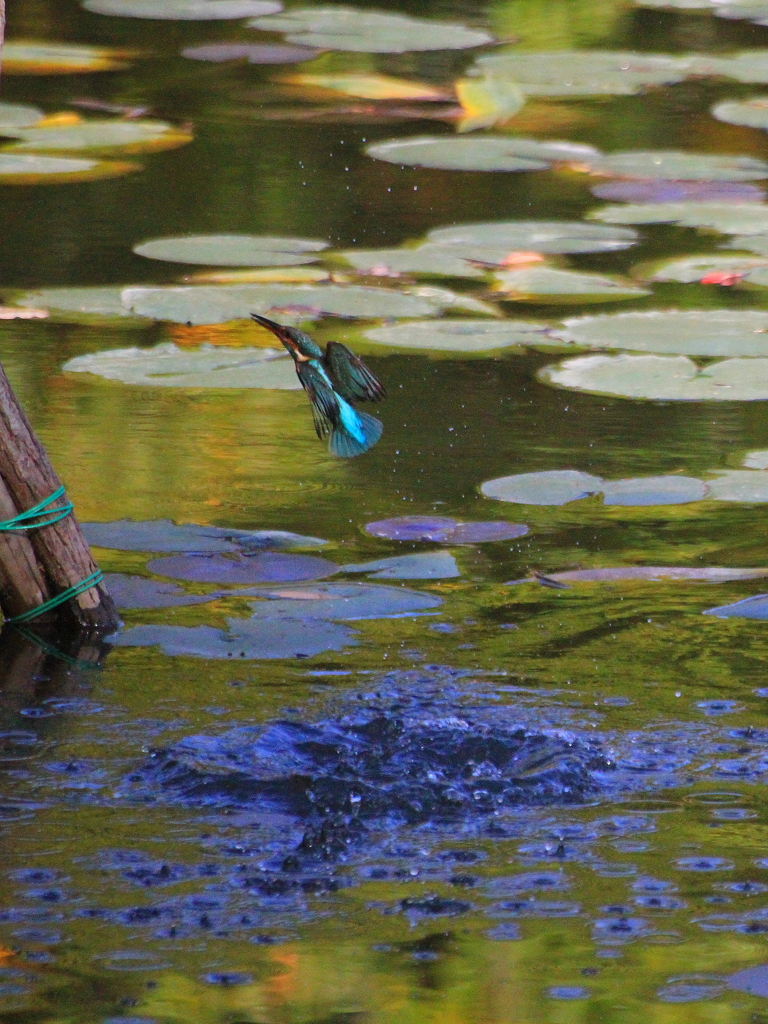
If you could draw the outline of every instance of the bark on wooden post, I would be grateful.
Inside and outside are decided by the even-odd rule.
[[[0,531],[0,608],[7,619],[26,613],[91,576],[97,569],[75,517],[71,513],[55,523],[19,533]],[[0,520],[11,519],[45,501],[61,486],[42,445],[35,435],[11,388],[4,371],[0,366]],[[98,584],[34,619],[35,623],[56,623],[101,631],[115,629],[119,623],[114,604],[103,584]],[[67,499],[61,499],[47,509],[47,514],[55,512]]]

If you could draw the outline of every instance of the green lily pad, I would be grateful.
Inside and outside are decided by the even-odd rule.
[[[768,25],[768,0],[636,0],[642,6],[656,8],[667,8],[679,10],[710,11],[718,17],[739,20],[750,20],[759,25]]]
[[[603,487],[602,478],[574,470],[555,470],[520,474],[499,478],[484,482],[480,488],[481,493],[487,497],[502,501],[523,504],[560,506],[600,492]]]
[[[0,184],[12,185],[61,184],[96,180],[119,176],[142,169],[140,165],[133,163],[48,155],[13,153],[6,150],[0,153]]]
[[[163,387],[299,389],[300,385],[291,360],[282,353],[267,349],[228,348],[215,346],[202,346],[196,350],[181,349],[171,343],[162,343],[148,349],[131,348],[109,350],[73,358],[63,365],[63,372],[88,373],[129,384]]]
[[[762,49],[754,49],[737,54],[731,57],[691,56],[691,73],[698,75],[718,76],[730,78],[744,83],[761,84],[768,83],[768,50]]]
[[[448,289],[431,285],[417,285],[407,290],[408,294],[425,300],[431,303],[436,311],[449,310],[453,311],[458,310],[470,312],[491,317],[502,317],[498,307],[475,298],[471,295],[455,292]]]
[[[760,470],[764,470],[768,469],[768,450],[759,450],[748,453],[742,461],[742,465],[747,468]]]
[[[273,0],[82,0],[82,5],[86,10],[103,15],[161,20],[229,20],[270,15],[279,12],[282,8],[282,4]]]
[[[481,55],[474,66],[484,72],[503,73],[518,84],[526,94],[536,96],[633,95],[650,86],[676,83],[685,79],[689,72],[690,58],[661,55],[591,50],[540,52],[522,52],[508,50]]]
[[[31,105],[0,102],[0,135],[17,136],[19,129],[28,128],[45,116],[43,111]]]
[[[743,470],[717,470],[718,475],[716,479],[708,481],[710,497],[716,500],[734,502],[752,502],[757,503],[768,502],[768,472],[755,469],[745,469]]]
[[[725,234],[740,234],[747,235],[768,232],[768,204],[748,203],[715,203],[674,202],[668,203],[633,204],[609,206],[591,212],[588,217],[610,224],[674,223],[684,227],[707,228]],[[737,244],[735,239],[728,247],[732,248]],[[740,238],[737,243],[742,247]]]
[[[665,282],[672,281],[682,283],[697,283],[713,275],[739,275],[748,281],[750,272],[759,267],[768,267],[768,258],[737,256],[712,256],[708,255],[691,257],[671,261],[656,267],[649,279],[653,281]],[[721,283],[716,281],[706,281],[703,283]]]
[[[768,356],[768,312],[755,310],[703,310],[663,311],[653,310],[574,318],[563,321],[564,329],[553,329],[553,335],[563,341],[593,348],[625,349],[634,351],[703,356]]]
[[[335,6],[293,9],[282,14],[254,19],[247,24],[262,31],[284,33],[288,42],[325,49],[345,51],[395,53],[449,49],[463,49],[485,45],[493,41],[493,37],[485,31],[469,28],[460,24],[415,18],[404,15],[362,10],[339,5]]]
[[[129,66],[125,58],[135,56],[135,52],[116,48],[52,42],[14,40],[4,43],[2,54],[2,75],[41,75],[86,73],[124,69]]]
[[[378,344],[408,349],[459,352],[482,352],[514,346],[551,344],[545,324],[515,320],[482,321],[457,319],[412,321],[397,325],[374,328],[366,332],[365,337]]]
[[[87,287],[41,289],[27,292],[15,297],[15,305],[27,308],[43,308],[48,310],[52,319],[72,323],[86,323],[112,319],[135,321],[139,320],[122,303],[122,287],[93,286]]]
[[[728,242],[721,244],[721,248],[740,250],[745,250],[759,255],[768,256],[768,234],[757,234],[753,236],[748,235],[732,237]]]
[[[729,123],[764,129],[768,129],[768,97],[754,97],[745,101],[727,101],[716,104],[711,108],[711,112],[716,119]],[[768,10],[768,2],[765,9]]]
[[[164,150],[178,147],[192,141],[191,135],[164,121],[104,119],[88,121],[62,126],[20,128],[15,134],[19,141],[7,148],[4,152],[53,152],[57,151],[74,152],[119,152],[128,154]]]
[[[240,235],[201,235],[154,239],[133,246],[134,253],[148,258],[170,262],[216,266],[244,266],[299,265],[313,262],[318,257],[308,254],[318,252],[328,247],[326,242],[314,240]]]
[[[638,234],[630,229],[613,228],[579,221],[510,221],[469,224],[430,230],[428,239],[442,246],[451,246],[453,252],[466,258],[483,260],[483,254],[498,257],[488,262],[501,262],[505,254],[515,251],[530,251],[544,254],[598,252],[610,252],[624,249],[635,243]]]
[[[707,485],[699,479],[675,475],[662,476],[612,481],[604,481],[602,487],[604,505],[637,506],[650,506],[688,503],[701,500],[707,495]]]
[[[595,274],[581,273],[545,267],[534,267],[494,273],[494,291],[504,292],[506,297],[515,301],[528,301],[540,303],[599,302],[625,300],[642,297],[651,294],[649,290],[631,285],[618,279]]]
[[[646,151],[638,150],[605,155],[590,161],[588,169],[590,173],[626,178],[678,180],[706,180],[747,181],[768,177],[768,164],[761,160],[749,157],[714,154],[701,154],[678,151]]]
[[[367,146],[365,151],[369,156],[399,165],[418,166],[441,169],[469,171],[521,171],[546,169],[554,162],[590,161],[600,157],[599,151],[588,145],[566,142],[541,142],[537,140],[510,136],[484,136],[462,138],[439,136],[423,136],[388,140]]]
[[[623,354],[612,356],[599,355],[576,357],[538,371],[543,382],[573,390],[637,399],[684,401],[747,401],[768,399],[768,359],[729,359],[701,368],[685,356],[632,355]]]
[[[342,566],[341,571],[349,573],[368,573],[372,579],[432,579],[453,578],[461,575],[454,556],[446,551],[433,551],[403,555],[399,555],[364,563]]]
[[[416,248],[379,249],[375,250],[350,250],[339,253],[345,260],[359,271],[377,276],[390,276],[395,277],[401,274],[409,274],[419,276],[438,276],[475,278],[483,276],[483,271],[441,246],[426,244]]]
[[[416,294],[390,289],[348,285],[293,286],[289,285],[243,285],[135,287],[123,290],[123,304],[139,316],[181,323],[202,324],[222,323],[238,319],[248,319],[253,311],[275,317],[283,323],[296,323],[324,315],[372,319],[382,317],[418,317],[435,315],[451,304],[448,298],[452,293],[422,297]]]

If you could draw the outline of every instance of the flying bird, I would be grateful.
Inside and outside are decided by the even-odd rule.
[[[293,358],[299,381],[310,399],[317,436],[322,438],[329,434],[329,451],[339,457],[352,457],[362,454],[376,444],[383,431],[382,423],[374,417],[353,407],[353,402],[382,400],[386,394],[383,384],[343,343],[328,342],[325,352],[305,333],[297,329],[281,325],[253,312],[250,317],[277,337]]]

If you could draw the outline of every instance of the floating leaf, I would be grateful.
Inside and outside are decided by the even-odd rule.
[[[419,136],[412,138],[387,140],[367,146],[365,151],[368,155],[394,164],[464,171],[518,171],[547,169],[554,162],[597,159],[599,151],[587,145],[565,142],[547,142],[511,136],[482,136],[467,138],[454,138],[442,136]]]
[[[633,286],[616,278],[544,267],[525,269],[494,273],[494,291],[502,292],[515,301],[529,301],[541,303],[607,301],[625,300],[642,297],[651,294],[649,290]]]
[[[650,279],[654,281],[675,281],[681,283],[733,283],[742,279],[748,280],[750,272],[755,268],[768,266],[768,258],[737,256],[696,256],[669,262],[657,267]],[[714,279],[721,274],[721,280]],[[745,355],[751,353],[736,353]]]
[[[129,384],[171,387],[299,389],[300,385],[290,359],[273,350],[204,346],[196,350],[179,348],[172,343],[162,343],[148,349],[132,348],[108,350],[73,358],[63,365],[63,372],[88,373]]]
[[[547,96],[633,95],[648,86],[670,84],[681,81],[689,74],[690,59],[686,57],[592,50],[588,51],[533,52],[503,51],[481,55],[474,66],[482,73],[504,74],[517,83],[528,96]]]
[[[721,248],[740,250],[746,250],[764,256],[768,256],[768,234],[763,235],[757,234],[753,236],[748,235],[733,237],[727,242],[722,244]]]
[[[4,43],[2,54],[2,74],[7,75],[40,75],[85,73],[118,70],[128,67],[125,58],[136,56],[136,51],[105,47],[60,43],[16,40]]]
[[[758,84],[768,83],[768,50],[762,49],[753,49],[729,57],[691,56],[691,73],[698,75],[720,76],[734,79],[740,82]]]
[[[284,33],[289,42],[326,49],[345,51],[395,53],[448,49],[462,49],[481,46],[493,41],[493,37],[481,30],[471,29],[459,24],[414,18],[404,15],[360,10],[339,5],[330,7],[296,8],[277,16],[260,18],[248,22],[249,26],[263,31]]]
[[[441,246],[426,244],[415,248],[380,249],[376,250],[348,250],[339,254],[349,263],[358,270],[374,276],[389,276],[394,277],[404,274],[474,278],[483,276],[483,271]]]
[[[277,619],[281,620],[304,619],[356,620],[405,617],[426,612],[441,605],[443,600],[438,596],[404,588],[360,583],[343,584],[337,583],[327,583],[314,586],[311,591],[285,588],[274,594],[264,593],[265,598],[272,598],[253,603],[254,619]]]
[[[283,283],[293,283],[297,284],[327,282],[332,280],[330,271],[315,267],[300,266],[291,268],[279,267],[218,271],[205,271],[183,276],[183,281],[196,284],[217,284],[260,283],[264,284]],[[337,284],[341,275],[334,275],[333,279]]]
[[[159,646],[165,654],[215,659],[228,658],[246,660],[310,657],[325,651],[339,651],[355,643],[353,630],[333,622],[276,619],[256,622],[240,619],[229,619],[231,631],[227,633],[209,626],[186,627],[155,625],[138,626],[111,637],[110,642],[116,646]]]
[[[177,525],[168,520],[151,520],[143,521],[121,520],[108,523],[82,523],[81,527],[89,545],[119,550],[158,552],[214,553],[233,552],[241,549],[308,547],[324,546],[327,542],[321,539],[283,531],[246,531],[191,524]]]
[[[736,972],[727,979],[728,987],[737,991],[763,997],[768,996],[768,965],[762,964]]]
[[[759,25],[768,25],[768,2],[764,0],[636,0],[641,6],[657,8],[671,8],[679,10],[711,11],[718,17],[730,19],[748,19]]]
[[[716,104],[712,107],[711,112],[715,118],[724,122],[768,130],[768,97],[755,97],[745,101],[727,101]],[[765,9],[768,13],[768,3]]]
[[[76,152],[85,151],[110,153],[115,151],[127,154],[166,150],[179,147],[192,141],[193,136],[163,121],[110,119],[85,121],[66,126],[36,127],[20,129],[15,132],[18,142],[4,149],[5,153],[30,152]]]
[[[282,4],[273,0],[82,0],[82,5],[86,10],[103,15],[161,20],[229,20],[270,15],[282,10]]]
[[[610,252],[623,249],[635,243],[638,234],[630,229],[613,228],[577,221],[510,221],[470,224],[430,230],[428,239],[441,245],[451,246],[454,252],[468,258],[483,259],[483,252],[488,250],[499,256],[498,263],[508,252],[523,250],[549,254],[557,253]]]
[[[527,534],[528,526],[501,521],[463,523],[447,517],[429,516],[406,516],[368,523],[365,528],[366,532],[374,536],[395,540],[412,541],[428,541],[451,544],[472,543],[513,539]]]
[[[311,74],[296,74],[279,78],[280,83],[324,89],[350,96],[373,100],[392,100],[435,101],[444,102],[452,99],[452,95],[444,90],[427,84],[376,74],[343,74],[333,75]]]
[[[415,289],[411,292],[354,285],[293,286],[289,285],[245,285],[136,287],[123,290],[123,301],[126,307],[139,315],[154,319],[193,324],[223,323],[238,319],[248,319],[253,311],[275,317],[284,324],[296,323],[323,315],[370,319],[382,317],[418,317],[434,315],[460,298],[452,293],[435,289],[422,295]]]
[[[759,450],[748,453],[742,461],[743,466],[751,469],[764,470],[768,469],[768,450]]]
[[[657,311],[659,310],[573,318],[563,321],[564,329],[553,329],[552,334],[563,341],[595,348],[627,349],[636,351],[705,356],[768,356],[768,312],[755,310]],[[701,371],[705,376],[711,368]]]
[[[516,83],[506,77],[488,74],[481,77],[460,79],[455,84],[455,90],[463,112],[457,124],[457,131],[462,133],[492,126],[509,119],[521,109],[525,102],[525,95]]]
[[[412,295],[426,300],[433,304],[436,310],[458,310],[471,312],[481,315],[493,317],[499,317],[503,315],[496,306],[482,301],[464,293],[454,292],[445,288],[428,285],[416,285],[408,290]]]
[[[695,568],[687,567],[629,566],[627,567],[610,567],[549,573],[546,578],[569,584],[590,582],[645,581],[674,580],[688,581],[693,580],[714,584],[762,577],[768,575],[768,568],[734,568],[712,567]]]
[[[434,551],[389,557],[365,563],[342,566],[342,572],[367,573],[378,579],[436,579],[457,577],[461,574],[454,557],[448,551]]]
[[[14,297],[16,305],[24,307],[46,307],[53,319],[65,322],[83,323],[98,322],[112,319],[137,321],[134,315],[124,307],[121,300],[122,287],[96,286],[92,287],[58,288],[42,289],[21,294]]]
[[[692,202],[721,204],[726,203],[761,203],[766,195],[760,187],[744,182],[718,181],[674,181],[663,179],[630,179],[610,181],[596,185],[591,188],[592,194],[599,198],[615,202],[640,203],[673,203]]]
[[[17,130],[31,126],[44,117],[43,111],[33,106],[22,104],[17,104],[0,102],[0,135],[6,135],[13,136],[17,134]]]
[[[287,265],[311,262],[317,257],[306,254],[319,252],[327,247],[327,243],[315,240],[238,235],[202,235],[155,239],[137,244],[132,248],[136,254],[153,259],[177,263],[197,264],[214,266]]]
[[[149,570],[160,575],[198,582],[208,582],[224,584],[247,584],[273,582],[286,582],[322,579],[339,571],[339,566],[323,558],[308,555],[262,552],[253,555],[183,554],[153,560],[148,563]]]
[[[718,475],[716,479],[708,481],[710,497],[717,500],[736,502],[753,502],[760,503],[768,501],[768,472],[759,470],[745,469],[743,470],[717,470]]]
[[[374,328],[365,333],[365,337],[379,344],[415,350],[424,350],[462,352],[482,352],[514,346],[545,345],[552,343],[547,333],[547,325],[539,323],[513,320],[493,321],[458,320],[438,320],[414,321],[392,326]]]
[[[768,177],[768,164],[755,158],[717,154],[701,154],[678,151],[642,151],[638,150],[605,155],[589,161],[588,173],[627,178],[651,179],[748,181]]]
[[[573,470],[555,470],[520,474],[499,478],[484,482],[480,489],[484,496],[497,500],[522,504],[543,505],[562,505],[600,492],[603,487],[602,479],[587,473]]]
[[[60,184],[96,180],[119,176],[134,171],[141,170],[141,165],[133,163],[35,154],[14,153],[7,151],[0,152],[0,184],[13,185]]]
[[[696,401],[747,401],[768,399],[768,359],[729,359],[701,368],[685,356],[623,355],[613,356],[600,355],[577,357],[539,371],[540,378],[547,383],[575,390],[638,399]]]
[[[673,475],[611,481],[603,481],[602,488],[604,505],[643,506],[682,504],[702,500],[707,493],[707,485],[696,478]]]
[[[764,620],[768,618],[768,595],[761,594],[726,605],[705,610],[702,614],[723,618],[731,617]],[[753,987],[749,988],[745,985],[734,986],[743,991],[754,991]],[[763,991],[758,994],[768,994],[768,985],[763,981]],[[742,975],[751,975],[756,969],[738,972]]]
[[[143,608],[158,608],[190,605],[208,602],[215,595],[193,595],[185,593],[179,585],[120,573],[105,573],[104,583],[117,608],[123,610]]]
[[[192,59],[216,63],[241,60],[245,60],[253,64],[273,64],[298,63],[314,59],[321,51],[314,48],[298,46],[289,46],[278,44],[214,43],[184,48],[181,52],[183,56]]]
[[[671,223],[689,227],[708,228],[722,233],[750,235],[768,231],[768,204],[746,203],[741,204],[727,203],[667,203],[649,204],[604,207],[590,213],[590,218],[613,224]],[[728,247],[736,245],[735,239]]]

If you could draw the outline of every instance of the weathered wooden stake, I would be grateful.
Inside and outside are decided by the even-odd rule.
[[[21,533],[0,532],[0,608],[7,619],[32,610],[93,574],[97,569],[75,517],[72,513],[57,522]],[[49,498],[61,485],[42,446],[13,393],[5,372],[0,366],[0,519],[11,519]],[[119,621],[114,604],[103,584],[99,584],[34,619],[34,623],[52,623],[98,631],[115,630]]]

